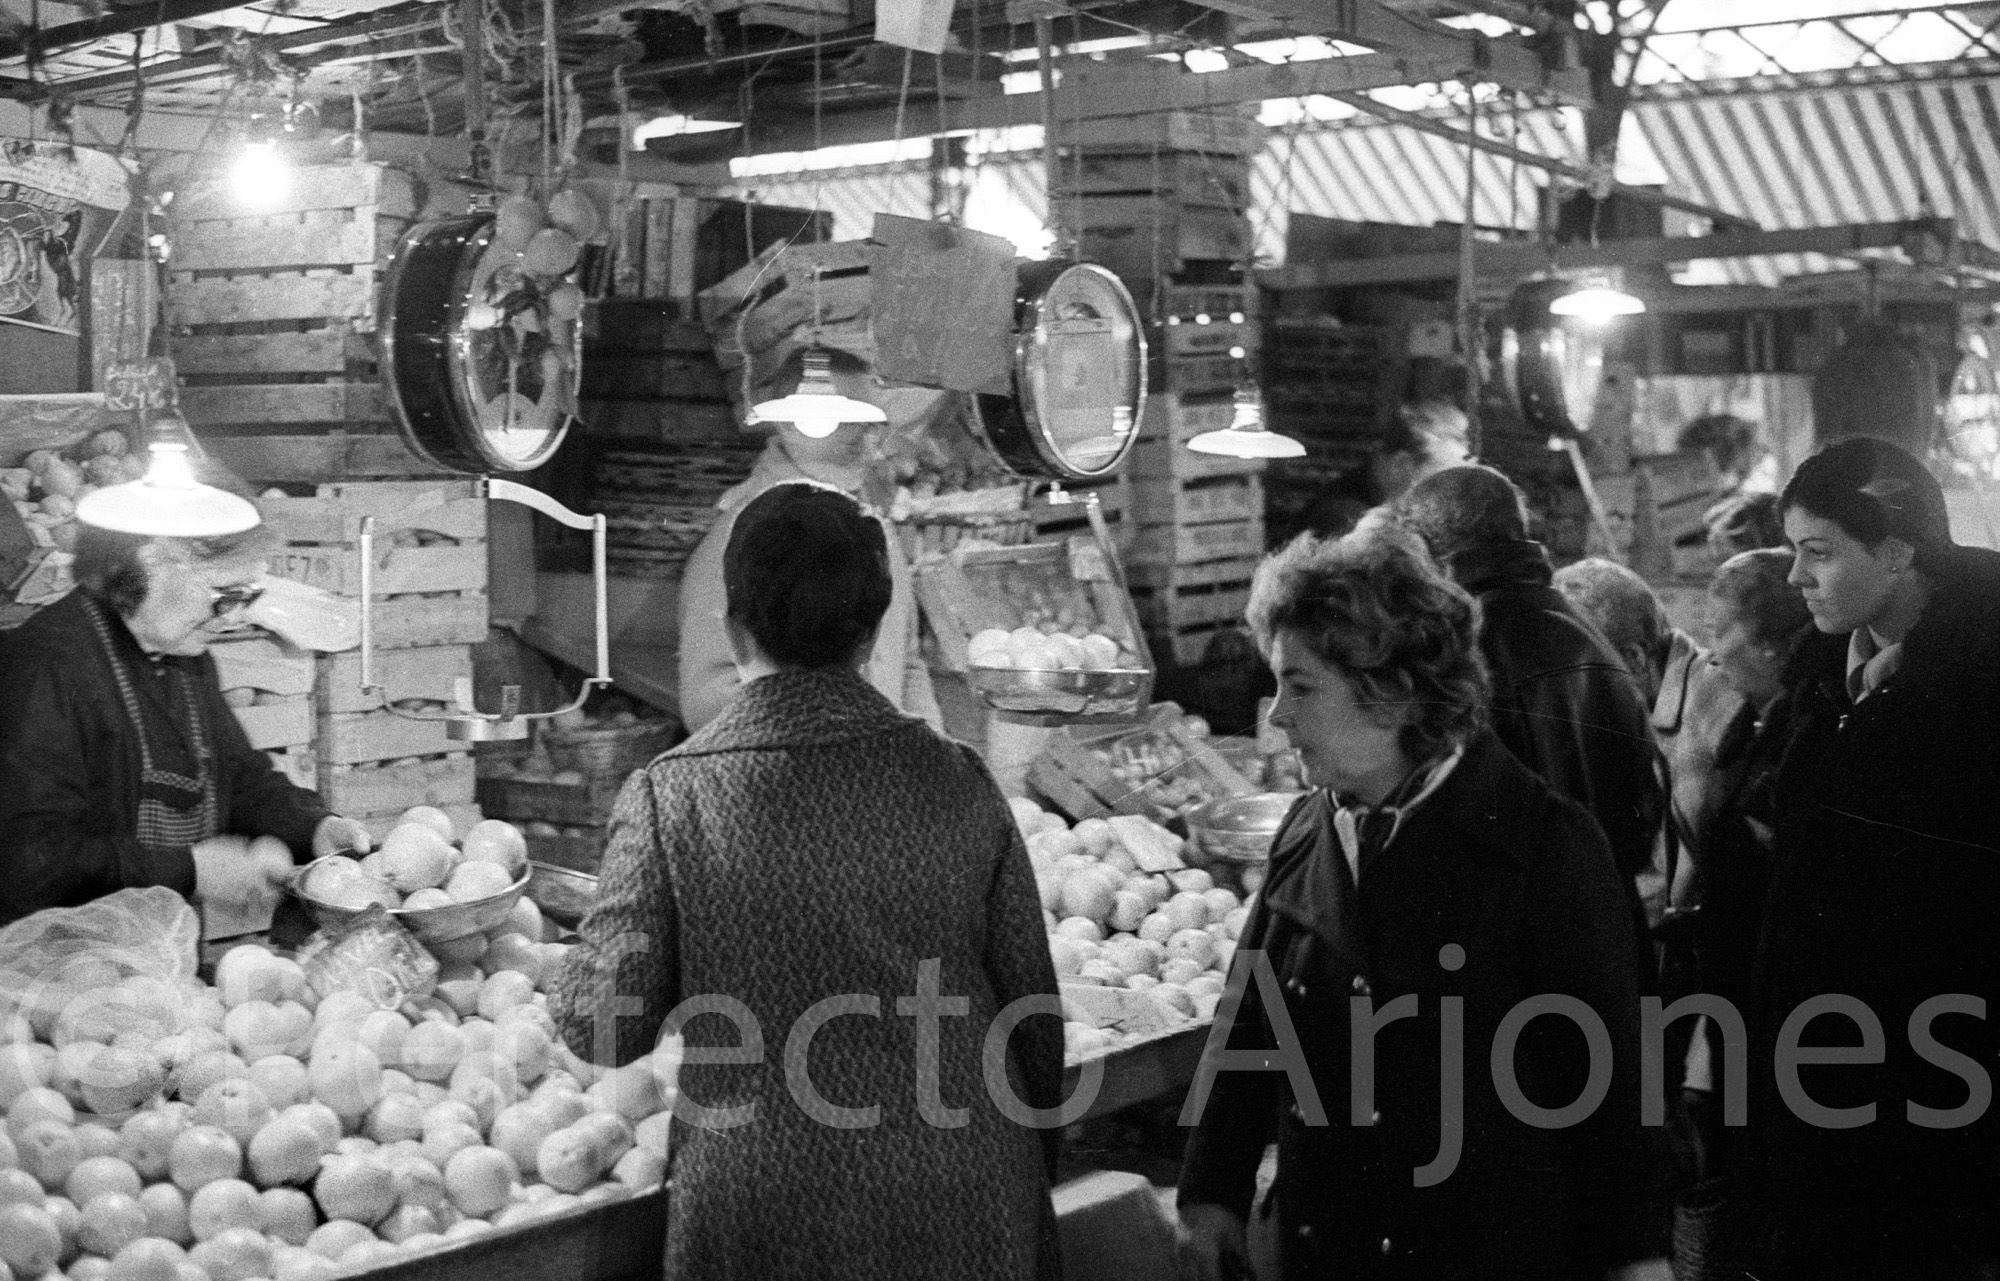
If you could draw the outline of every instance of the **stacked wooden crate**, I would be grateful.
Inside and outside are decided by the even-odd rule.
[[[676,309],[664,300],[606,299],[589,309],[585,335],[583,427],[575,444],[587,473],[581,507],[607,515],[609,556],[614,572],[629,577],[672,578],[717,516],[716,499],[748,475],[763,442],[738,429],[708,331],[699,325],[674,318]]]
[[[382,275],[401,233],[418,217],[464,212],[463,191],[447,184],[423,184],[408,174],[372,162],[300,167],[276,206],[250,212],[226,181],[200,182],[178,192],[171,206],[169,277],[164,297],[172,357],[182,378],[180,408],[207,448],[241,475],[259,480],[313,482],[333,478],[420,474],[433,470],[403,447],[380,376],[375,343]]]
[[[1128,579],[1159,662],[1198,663],[1210,637],[1239,623],[1251,571],[1264,546],[1262,462],[1196,454],[1186,447],[1192,436],[1231,425],[1234,393],[1247,378],[1259,343],[1254,294],[1242,271],[1250,255],[1249,154],[1261,141],[1255,119],[1235,111],[1166,113],[1093,124],[1088,136],[1070,138],[1056,193],[1061,221],[1075,229],[1084,257],[1112,268],[1132,291],[1148,321],[1150,398],[1130,464]]]
[[[315,660],[310,653],[296,649],[268,635],[258,634],[223,640],[210,647],[223,697],[244,729],[252,747],[266,752],[280,772],[302,787],[315,788],[318,782],[316,758],[313,752]]]
[[[312,683],[314,763],[317,790],[332,810],[362,820],[380,835],[411,805],[433,805],[453,815],[462,830],[479,819],[470,744],[450,738],[441,719],[413,719],[402,712],[435,717],[452,707],[460,683],[472,679],[472,645],[487,638],[487,509],[470,480],[419,480],[324,484],[309,496],[265,498],[267,522],[287,543],[272,561],[272,572],[358,600],[362,565],[358,541],[363,517],[375,517],[373,596],[374,679],[383,687],[380,695],[363,692],[357,650],[318,657]]]

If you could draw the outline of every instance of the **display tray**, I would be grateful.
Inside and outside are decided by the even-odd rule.
[[[1192,1083],[1213,1023],[1202,1019],[1176,1029],[1110,1049],[1088,1059],[1065,1064],[1063,1098],[1073,1098],[1086,1063],[1101,1062],[1104,1074],[1094,1099],[1076,1121],[1090,1120],[1133,1105],[1180,1093]]]
[[[1144,705],[1152,674],[1143,670],[1036,670],[972,666],[967,670],[968,684],[992,706],[1001,711],[1079,716],[1090,715],[1131,715]]]
[[[581,1205],[524,1223],[409,1254],[361,1273],[373,1281],[489,1281],[497,1275],[516,1281],[658,1281],[662,1274],[668,1196],[663,1186],[617,1201]]]

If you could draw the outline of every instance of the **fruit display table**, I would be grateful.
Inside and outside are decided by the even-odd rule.
[[[1211,1021],[1203,1020],[1111,1050],[1099,1056],[1104,1070],[1094,1101],[1077,1120],[1091,1120],[1136,1104],[1182,1093],[1192,1082],[1211,1028]],[[1074,1061],[1067,1064],[1064,1076],[1064,1098],[1072,1097],[1080,1082],[1084,1064]]]
[[[527,1223],[405,1255],[361,1274],[375,1281],[487,1281],[501,1274],[513,1281],[658,1281],[662,1273],[668,1192],[662,1186],[621,1200],[576,1206]]]

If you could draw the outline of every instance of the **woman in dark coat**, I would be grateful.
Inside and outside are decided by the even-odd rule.
[[[1831,445],[1803,463],[1780,497],[1785,531],[1797,554],[1792,574],[1819,631],[1800,651],[1789,677],[1799,727],[1777,775],[1777,855],[1757,963],[1753,1066],[1775,1064],[1789,1024],[1795,1044],[1796,1077],[1765,1072],[1750,1115],[1759,1171],[1754,1255],[1747,1270],[1761,1281],[1915,1278],[1944,1281],[1988,1275],[2000,1251],[2000,1130],[1990,1105],[1990,1073],[2000,1051],[2000,948],[1994,940],[1994,905],[2000,901],[2000,554],[1952,544],[1941,490],[1920,461],[1887,442],[1857,436]],[[1841,997],[1840,1009],[1797,1028],[1800,1006],[1818,997]],[[1876,1022],[1869,1050],[1855,1016]]]
[[[290,865],[265,867],[251,860],[247,838],[268,835],[284,841],[295,859],[369,849],[369,836],[357,821],[330,815],[315,794],[292,785],[249,740],[221,695],[209,645],[240,622],[239,611],[256,595],[269,537],[261,531],[209,539],[144,536],[81,525],[74,567],[78,588],[0,640],[0,883],[0,924],[43,908],[77,905],[122,888],[161,885],[189,896],[270,903]]]
[[[598,894],[550,1002],[553,1015],[578,1054],[624,1064],[650,1051],[663,1033],[685,1035],[672,1146],[666,1275],[690,1278],[957,1278],[1018,1281],[1055,1272],[1049,1181],[1058,1130],[1023,1111],[1052,1108],[1060,1096],[1063,1040],[1054,976],[1030,863],[1004,800],[976,755],[897,711],[858,671],[891,595],[883,530],[848,497],[817,485],[780,484],[737,513],[724,559],[728,630],[745,685],[718,718],[629,780],[616,803]],[[1028,1012],[1009,1042],[998,1022]],[[761,1033],[761,1053],[745,1049],[752,1021]]]
[[[1183,1251],[1203,1281],[1240,1275],[1259,1162],[1268,1142],[1278,1143],[1277,1178],[1261,1212],[1276,1215],[1286,1279],[1452,1281],[1595,1279],[1651,1253],[1644,1199],[1657,1148],[1640,1125],[1639,982],[1625,892],[1601,833],[1586,813],[1526,770],[1480,723],[1485,691],[1470,599],[1393,532],[1328,544],[1303,538],[1259,567],[1248,616],[1280,682],[1272,718],[1289,736],[1315,789],[1293,810],[1275,841],[1267,880],[1238,947],[1235,971],[1188,1107],[1200,1110],[1179,1185]],[[1242,1059],[1278,1047],[1296,1071],[1256,1070]],[[1372,1068],[1352,1056],[1356,1041],[1373,1046]]]

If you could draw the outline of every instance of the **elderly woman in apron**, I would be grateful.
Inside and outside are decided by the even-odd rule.
[[[339,852],[366,852],[369,836],[357,821],[330,815],[315,794],[290,783],[249,740],[222,698],[209,645],[240,622],[241,611],[255,598],[268,536],[259,531],[213,539],[151,537],[114,532],[80,525],[74,570],[78,589],[0,640],[0,869],[0,923],[44,908],[77,905],[121,888],[162,885],[194,898],[252,906],[274,900],[292,861]],[[260,859],[251,853],[251,838],[273,836],[290,850],[291,860]]]

